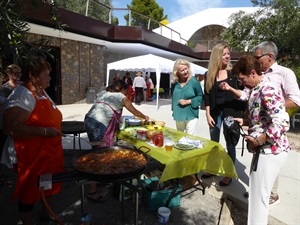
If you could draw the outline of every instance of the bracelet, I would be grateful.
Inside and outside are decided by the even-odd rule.
[[[47,128],[44,128],[44,136],[47,136]]]

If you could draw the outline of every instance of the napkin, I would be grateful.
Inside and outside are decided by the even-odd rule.
[[[179,139],[178,142],[178,143],[183,144],[191,144],[195,146],[197,148],[203,148],[204,144],[204,142],[200,140],[194,140],[188,137],[183,137]]]

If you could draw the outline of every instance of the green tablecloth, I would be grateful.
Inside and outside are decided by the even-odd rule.
[[[128,128],[117,133],[118,138],[127,142],[146,153],[153,158],[165,165],[165,168],[160,179],[160,182],[176,178],[180,178],[189,175],[196,174],[201,171],[203,171],[221,176],[237,178],[237,174],[232,160],[222,146],[218,143],[200,137],[189,135],[171,128],[165,127],[163,131],[165,138],[170,139],[176,142],[182,137],[187,136],[195,140],[202,140],[204,143],[204,147],[191,150],[179,150],[173,147],[172,152],[165,151],[164,147],[159,148],[149,144],[149,140],[144,141],[136,138],[133,133],[128,131]],[[136,127],[135,129],[140,129],[140,127]]]

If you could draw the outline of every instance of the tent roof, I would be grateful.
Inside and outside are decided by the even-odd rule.
[[[110,69],[118,70],[123,71],[139,71],[156,72],[156,69],[159,68],[161,73],[168,73],[172,72],[174,62],[171,60],[161,57],[150,54],[146,54],[148,55],[145,55],[134,57],[129,58],[121,60],[111,63],[107,64],[107,68]]]
[[[107,64],[107,84],[108,86],[109,78],[109,71],[113,69],[113,70],[126,71],[134,71],[151,72],[155,72],[156,74],[157,83],[156,88],[158,94],[161,75],[161,73],[172,73],[174,64],[174,61],[161,57],[150,54],[139,56],[125,59],[110,63]],[[205,73],[207,69],[198,65],[191,63],[192,71],[195,74],[203,74]],[[156,106],[158,110],[158,97],[156,100]]]
[[[155,72],[158,67],[160,71],[162,73],[172,73],[174,64],[173,60],[168,59],[158,56],[152,54],[148,54],[146,55],[132,57],[114,62],[107,64],[107,69],[110,70],[112,69],[122,71],[140,71],[151,72]],[[200,66],[193,63],[191,63],[191,65],[192,69],[195,74],[203,74],[208,70],[205,68]]]

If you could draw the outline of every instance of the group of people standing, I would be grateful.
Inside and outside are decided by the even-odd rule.
[[[152,80],[149,76],[145,76],[145,79],[143,76],[142,72],[138,71],[135,78],[133,80],[131,77],[130,72],[126,72],[125,76],[123,77],[123,81],[125,81],[128,85],[128,90],[126,96],[127,98],[131,100],[131,102],[135,102],[136,105],[140,105],[142,101],[143,102],[152,101],[154,85]],[[120,75],[119,75],[114,78],[113,82],[120,80]]]
[[[295,74],[291,70],[276,63],[278,51],[276,45],[272,42],[263,42],[254,48],[254,55],[244,55],[232,66],[230,59],[230,49],[226,43],[217,44],[212,50],[204,83],[204,91],[197,79],[193,76],[190,63],[184,59],[176,59],[173,69],[172,101],[171,105],[172,115],[176,123],[176,129],[193,135],[197,135],[197,124],[200,104],[204,101],[207,122],[211,140],[219,143],[222,124],[227,151],[234,165],[236,158],[236,147],[240,138],[240,134],[231,130],[224,124],[224,120],[230,116],[241,126],[248,126],[248,134],[244,136],[249,152],[253,153],[252,166],[250,170],[248,224],[267,224],[268,218],[269,205],[280,200],[277,191],[279,171],[286,161],[288,153],[291,149],[286,134],[289,128],[289,116],[285,109],[300,106],[300,93]],[[13,138],[16,155],[17,182],[13,197],[19,200],[19,209],[22,221],[24,225],[32,224],[33,208],[36,202],[40,200],[43,192],[48,198],[57,193],[61,190],[61,183],[53,184],[52,190],[42,190],[35,184],[41,174],[63,172],[62,134],[61,130],[62,114],[44,90],[50,85],[50,64],[43,59],[39,59],[32,65],[28,65],[22,73],[23,83],[20,83],[21,68],[16,65],[9,66],[6,71],[9,76],[9,81],[2,86],[1,93],[1,102],[3,118],[3,133],[1,139],[1,151],[3,148],[5,135]],[[135,116],[149,121],[149,117],[133,106],[133,100],[138,106],[145,98],[144,92],[148,83],[147,96],[151,99],[154,86],[150,77],[143,78],[141,72],[137,72],[136,77],[132,80],[128,71],[122,79],[118,78],[104,90],[98,94],[95,102],[84,118],[85,126],[89,140],[93,148],[114,146],[114,136],[124,107]],[[97,194],[97,186],[92,184],[87,195],[96,200],[102,197]],[[228,186],[233,182],[231,178],[225,177],[219,182],[219,186]],[[203,173],[202,179],[208,178],[216,174]],[[255,161],[259,159],[257,163],[254,169]]]
[[[234,164],[236,159],[236,147],[240,138],[240,132],[231,130],[224,122],[225,118],[232,117],[240,127],[248,125],[248,134],[243,136],[246,141],[249,152],[253,154],[252,164],[250,171],[249,193],[245,193],[245,197],[249,197],[248,218],[248,224],[268,224],[269,205],[279,203],[279,198],[277,190],[278,184],[278,173],[287,160],[287,154],[291,149],[286,135],[290,124],[289,116],[286,109],[300,106],[300,92],[296,77],[293,71],[277,64],[276,60],[278,53],[277,47],[273,42],[267,41],[256,46],[252,55],[242,55],[232,67],[230,59],[230,49],[226,43],[220,43],[214,46],[211,53],[208,66],[204,81],[204,93],[195,78],[191,75],[189,63],[185,60],[180,59],[175,62],[173,74],[174,87],[172,101],[172,110],[177,129],[195,135],[200,104],[203,98],[205,105],[206,118],[210,133],[210,139],[219,143],[222,123],[224,138],[226,142],[226,149]],[[228,176],[219,181],[219,186],[229,186],[232,180]],[[205,179],[216,175],[214,174],[204,173],[201,177]]]

